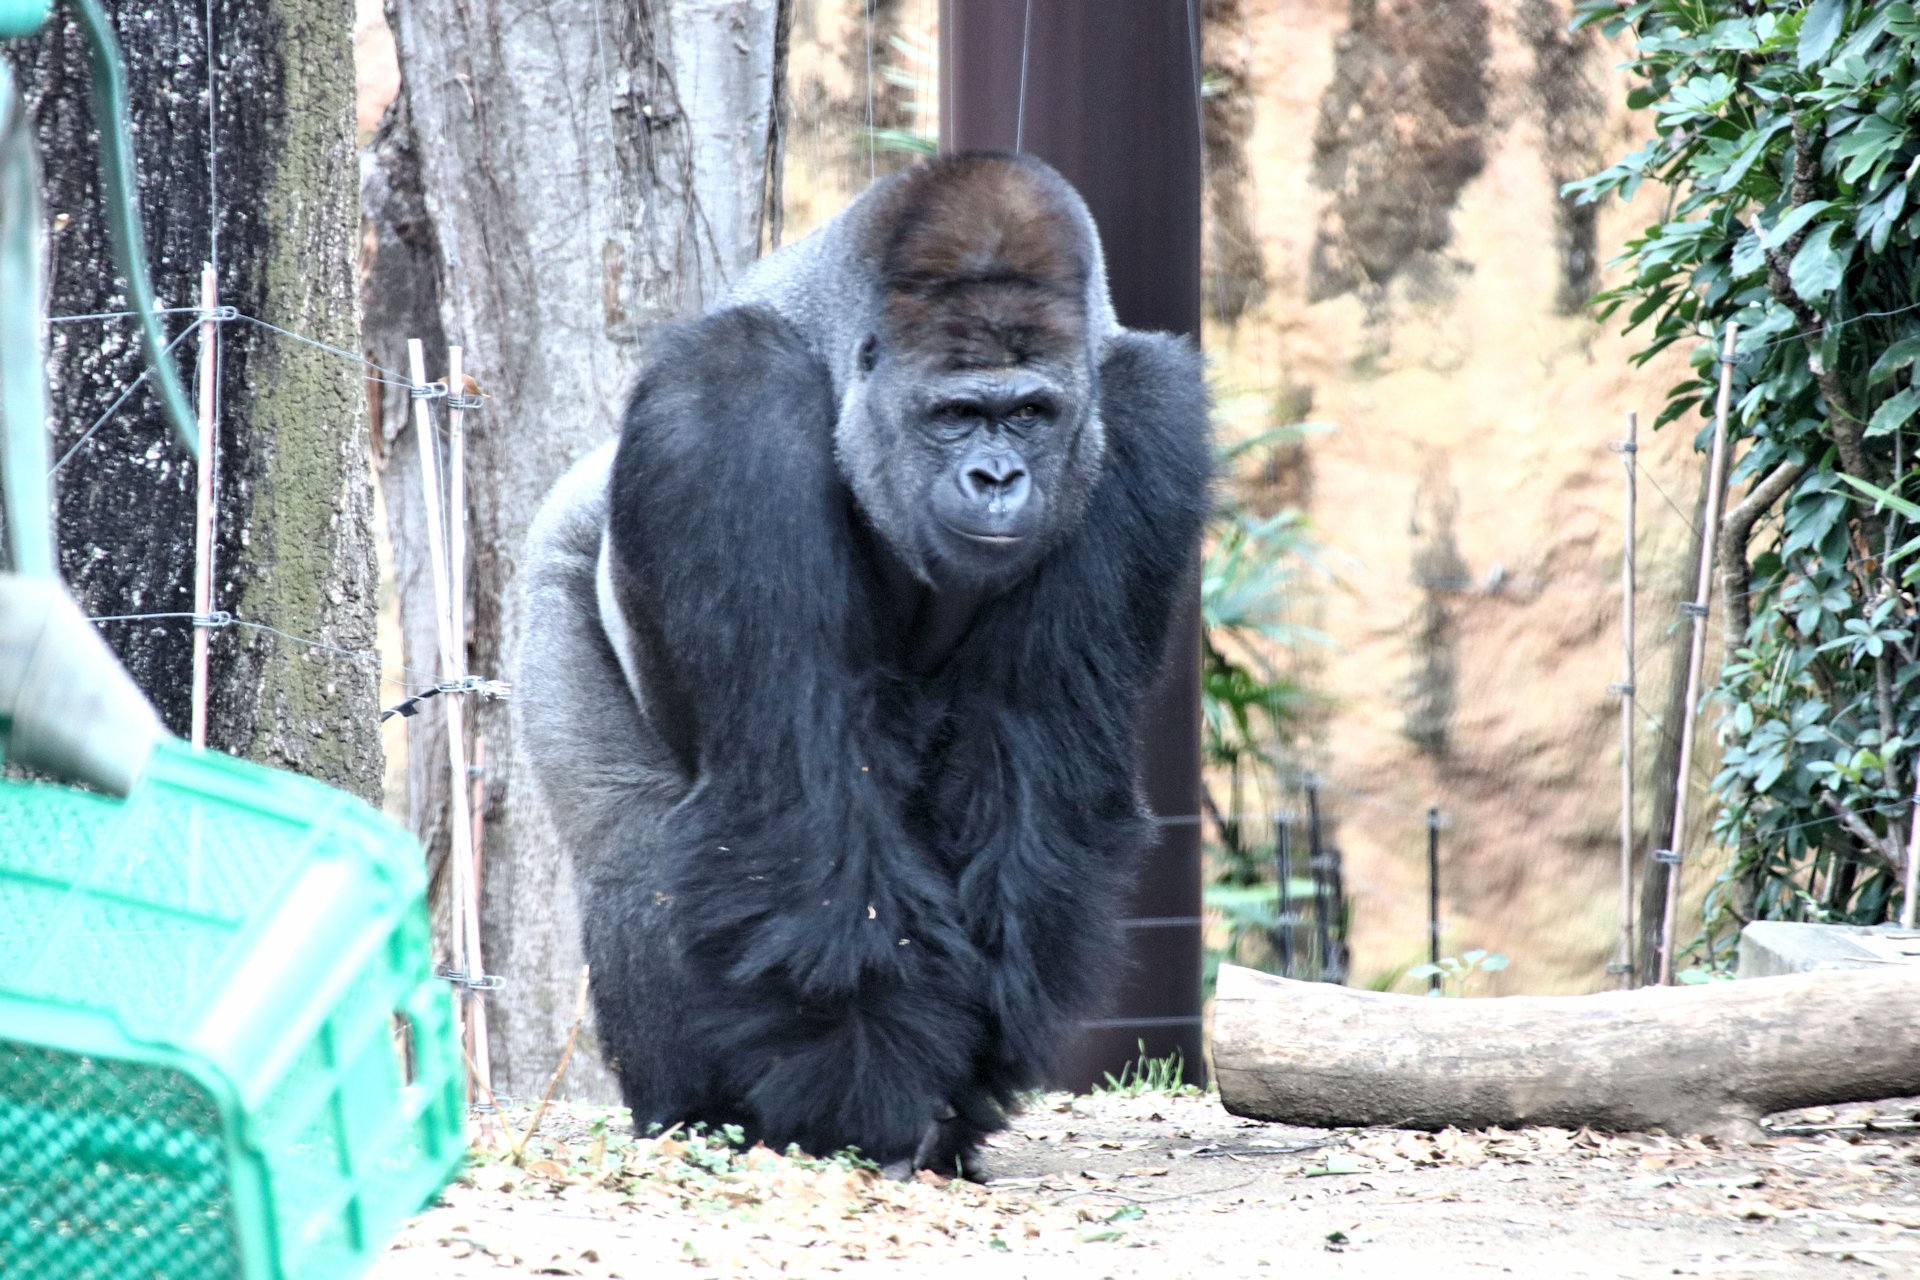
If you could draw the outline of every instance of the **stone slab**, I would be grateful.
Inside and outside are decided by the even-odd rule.
[[[1737,978],[1761,977],[1822,970],[1879,968],[1888,965],[1920,965],[1920,930],[1894,925],[1866,926],[1756,920],[1743,928],[1738,947]]]

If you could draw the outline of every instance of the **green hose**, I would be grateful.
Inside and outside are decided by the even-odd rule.
[[[88,40],[91,68],[93,111],[100,138],[102,180],[117,265],[127,284],[132,309],[137,311],[145,350],[163,405],[185,449],[197,458],[197,419],[172,360],[165,350],[167,343],[154,304],[137,201],[137,183],[126,122],[126,86],[117,41],[98,0],[70,0]]]
[[[41,208],[37,167],[27,118],[7,64],[0,61],[0,429],[0,493],[4,494],[10,568],[16,573],[36,579],[55,576],[46,487],[47,457],[41,254]]]

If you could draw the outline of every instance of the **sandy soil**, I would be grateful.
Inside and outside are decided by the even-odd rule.
[[[624,1113],[556,1107],[545,1118],[522,1167],[483,1152],[441,1205],[415,1219],[371,1274],[378,1280],[524,1275],[795,1275],[1094,1278],[1313,1275],[1423,1279],[1492,1275],[1563,1277],[1920,1275],[1920,1129],[1914,1101],[1775,1116],[1766,1141],[1722,1147],[1699,1139],[1539,1130],[1433,1135],[1393,1130],[1321,1131],[1262,1124],[1227,1115],[1213,1096],[1046,1096],[987,1148],[986,1183],[886,1183],[850,1163],[791,1160],[761,1149],[740,1153],[686,1134],[639,1142],[623,1134]]]

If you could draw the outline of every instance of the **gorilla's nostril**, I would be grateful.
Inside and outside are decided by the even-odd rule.
[[[977,495],[986,496],[998,490],[1006,489],[1025,476],[1025,471],[1017,468],[1001,469],[991,469],[977,466],[968,470],[967,477],[969,486]]]

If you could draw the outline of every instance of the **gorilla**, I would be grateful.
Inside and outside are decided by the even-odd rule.
[[[1136,781],[1136,722],[1209,507],[1208,405],[1200,358],[1188,340],[1118,326],[1094,224],[1077,193],[1051,168],[1027,157],[975,153],[937,159],[878,183],[822,229],[750,267],[712,311],[657,334],[627,406],[621,435],[562,478],[534,522],[523,570],[528,624],[515,678],[522,749],[575,863],[599,1037],[638,1125],[738,1124],[750,1139],[825,1155],[849,1147],[893,1171],[965,1172],[975,1146],[1044,1075],[1052,1052],[1117,970],[1117,901],[1151,829]]]

